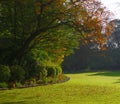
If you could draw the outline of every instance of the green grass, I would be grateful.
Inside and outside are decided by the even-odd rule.
[[[10,90],[0,91],[0,104],[120,104],[120,72],[92,72],[90,73],[72,74],[67,74],[71,79],[67,82],[58,84],[43,86],[28,88],[22,89],[18,89]]]

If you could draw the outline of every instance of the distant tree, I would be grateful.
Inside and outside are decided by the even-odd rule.
[[[104,50],[100,50],[96,48],[91,48],[91,45],[87,44],[87,46],[85,45],[80,46],[80,50],[75,50],[75,54],[70,55],[69,57],[65,57],[65,61],[63,63],[63,67],[66,72],[66,70],[77,71],[81,71],[81,70],[83,71],[88,68],[99,70],[101,69],[108,70],[119,70],[120,68],[120,21],[119,19],[115,19],[115,20],[110,21],[110,24],[114,24],[114,26],[112,30],[112,32],[110,36],[108,36],[106,44],[106,48],[108,49]],[[76,70],[73,70],[74,69]]]
[[[118,69],[120,68],[120,59],[119,61],[120,55],[120,20],[118,19],[114,19],[116,20],[111,21],[111,23],[114,23],[114,28],[111,35],[109,36],[107,41],[107,45],[108,51],[107,49],[106,55],[110,58],[110,62],[109,62],[112,67]]]
[[[120,32],[120,20],[118,19],[114,19],[116,20],[112,20],[111,23],[114,23],[114,28],[111,35],[108,37],[107,43],[109,48],[114,48],[112,49],[119,48],[120,48],[120,34],[119,36]]]

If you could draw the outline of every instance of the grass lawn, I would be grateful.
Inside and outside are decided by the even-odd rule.
[[[120,72],[92,72],[90,73],[71,74],[67,74],[71,79],[67,82],[58,84],[43,86],[28,88],[22,89],[18,89],[10,90],[0,91],[0,104],[120,104]]]

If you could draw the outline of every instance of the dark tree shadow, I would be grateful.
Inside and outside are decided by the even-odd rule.
[[[120,77],[120,71],[105,71],[103,72],[96,72],[92,74],[87,75],[90,76],[107,76],[110,77],[108,76],[113,77]],[[112,82],[115,84],[119,84],[120,83],[120,79],[119,78],[116,82]]]
[[[120,71],[108,71],[104,72],[98,72],[88,75],[91,76],[107,76],[116,77],[120,77]]]

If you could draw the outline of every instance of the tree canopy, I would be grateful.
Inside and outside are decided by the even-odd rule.
[[[74,49],[79,48],[79,45],[88,45],[93,48],[104,49],[105,47],[107,37],[111,34],[112,25],[108,22],[110,22],[110,12],[97,0],[0,0],[0,58],[0,65],[1,65],[0,69],[2,74],[6,80],[0,79],[3,83],[9,81],[13,84],[19,82],[25,82],[28,80],[39,84],[39,80],[45,82],[50,81],[48,82],[55,81],[54,78],[58,80],[62,79],[62,71],[61,64],[64,60],[64,56],[70,55],[74,50]]]
[[[1,42],[0,48],[3,53],[7,50],[10,50],[7,53],[8,56],[12,56],[11,60],[13,60],[13,57],[18,60],[23,57],[25,53],[27,53],[32,49],[36,47],[38,47],[42,50],[52,51],[52,53],[56,53],[58,49],[59,50],[64,50],[60,53],[64,55],[65,55],[67,50],[71,50],[79,45],[79,40],[84,40],[83,42],[87,43],[88,42],[92,42],[101,46],[101,44],[105,42],[106,36],[110,34],[111,26],[110,28],[109,22],[109,18],[110,14],[99,1],[93,0],[88,0],[82,1],[74,0],[68,1],[70,0],[13,0],[11,1],[1,0],[0,5],[1,14],[0,17],[1,21],[0,32],[1,30],[0,39],[0,44]]]

